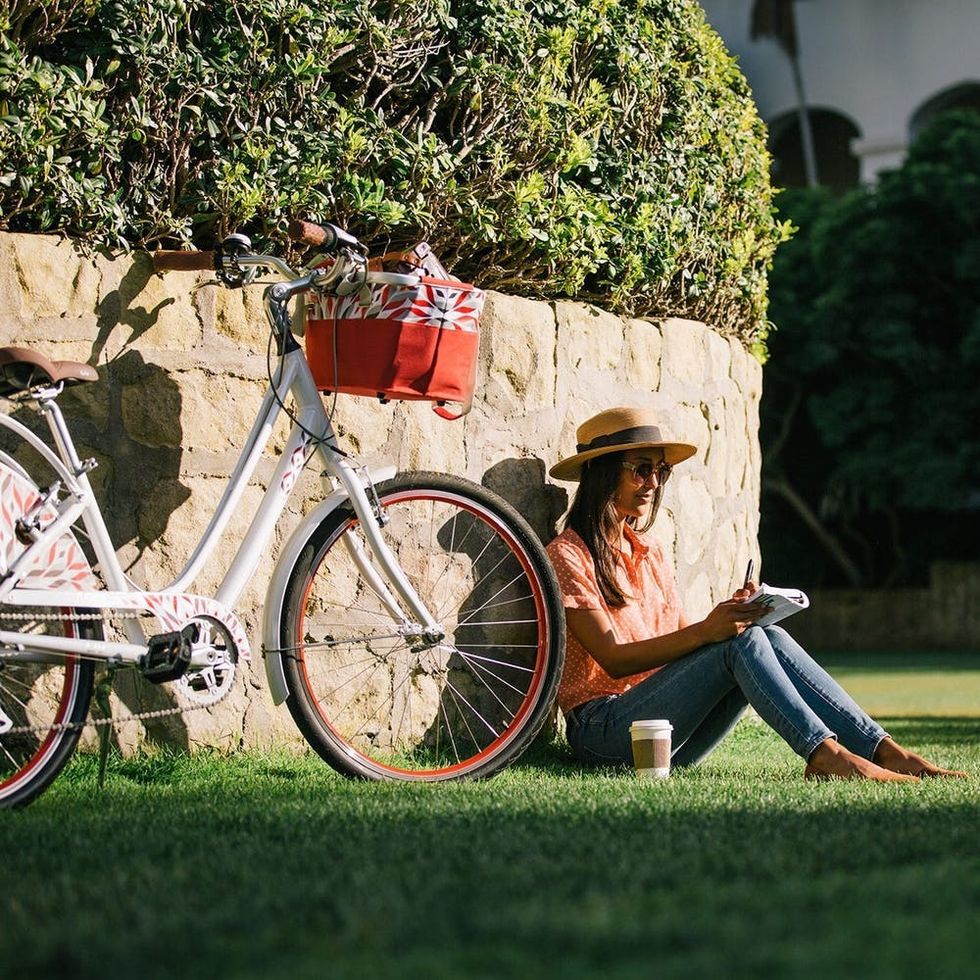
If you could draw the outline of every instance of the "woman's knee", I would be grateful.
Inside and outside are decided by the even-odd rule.
[[[756,652],[761,649],[767,651],[771,649],[772,645],[768,632],[769,628],[765,628],[753,625],[746,629],[732,640],[731,645],[739,652],[743,653]]]
[[[771,645],[776,652],[790,657],[811,659],[802,646],[782,627],[773,625],[765,627],[764,631]]]

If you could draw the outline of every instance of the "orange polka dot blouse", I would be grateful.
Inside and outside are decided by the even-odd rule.
[[[646,542],[627,525],[625,535],[631,546],[631,553],[621,551],[617,579],[625,594],[634,596],[621,608],[608,607],[598,587],[594,561],[583,539],[569,527],[548,545],[547,551],[557,574],[564,608],[605,610],[619,643],[633,642],[676,631],[680,626],[682,607],[678,598],[672,569],[665,560],[661,548],[652,541]],[[562,711],[567,713],[580,704],[598,697],[621,694],[660,668],[620,678],[611,678],[569,631],[567,635],[565,664],[557,698]]]

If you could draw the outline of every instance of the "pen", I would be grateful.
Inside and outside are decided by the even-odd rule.
[[[744,583],[742,589],[747,589],[751,580],[754,568],[754,562],[751,557],[748,561],[746,570]]]

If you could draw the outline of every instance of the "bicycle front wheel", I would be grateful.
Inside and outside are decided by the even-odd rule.
[[[438,644],[405,636],[369,580],[376,567],[352,506],[343,504],[316,529],[290,575],[284,599],[281,642],[289,694],[287,704],[303,735],[325,760],[345,775],[376,779],[433,780],[489,776],[515,759],[528,745],[548,716],[560,675],[564,653],[564,617],[554,573],[535,533],[510,505],[482,487],[460,478],[428,473],[404,474],[376,487],[385,518],[384,537],[416,591],[446,633]]]

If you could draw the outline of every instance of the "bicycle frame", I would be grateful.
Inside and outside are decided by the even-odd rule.
[[[231,611],[256,568],[302,470],[315,454],[320,460],[326,498],[295,531],[272,576],[266,610],[279,609],[275,590],[284,586],[285,574],[275,574],[327,513],[349,499],[383,578],[353,535],[346,536],[345,545],[403,634],[437,639],[443,633],[406,578],[380,534],[379,519],[371,499],[373,482],[394,475],[393,466],[371,475],[342,452],[303,353],[295,344],[281,352],[257,417],[219,503],[197,546],[174,581],[157,593],[133,587],[121,567],[86,472],[95,464],[80,461],[56,399],[60,389],[37,393],[36,400],[50,427],[57,454],[18,421],[0,414],[0,423],[26,440],[49,463],[68,493],[57,505],[57,515],[7,569],[0,568],[0,600],[9,604],[59,609],[64,607],[150,611],[170,630],[201,614],[217,620],[227,629],[242,658],[248,658],[249,644],[243,627]],[[187,592],[210,559],[263,454],[286,398],[291,394],[295,403],[294,423],[283,452],[253,520],[212,600]],[[18,571],[27,568],[33,556],[69,531],[80,517],[108,588],[78,587],[50,589],[20,588]],[[146,652],[146,638],[137,619],[123,619],[129,643],[0,632],[0,643],[28,656],[78,654],[116,664],[138,664]],[[287,696],[279,658],[266,657],[270,686],[276,704]],[[3,462],[23,474],[23,470],[4,453]],[[275,330],[270,303],[271,286],[267,291],[267,310]]]

